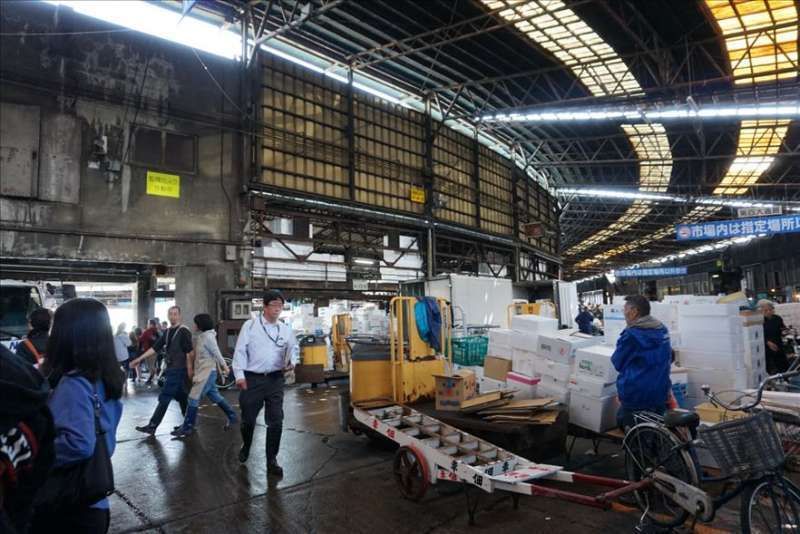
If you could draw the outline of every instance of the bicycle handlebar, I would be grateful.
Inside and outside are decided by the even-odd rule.
[[[723,402],[716,397],[707,384],[700,387],[710,402],[730,411],[748,411],[761,403],[763,392],[767,384],[776,380],[783,380],[792,378],[796,376],[800,376],[800,369],[792,371],[781,373],[767,377],[760,385],[757,391],[756,398],[752,403],[744,406],[733,406]]]

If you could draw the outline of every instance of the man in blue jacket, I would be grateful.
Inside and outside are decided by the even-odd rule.
[[[650,305],[647,299],[640,295],[626,297],[624,312],[627,326],[618,339],[615,352],[612,357],[612,363],[618,372],[617,387],[620,405],[617,415],[618,424],[623,427],[632,425],[634,412],[647,411],[661,414],[665,411],[671,384],[670,380],[671,346],[668,331],[662,323],[650,315]]]

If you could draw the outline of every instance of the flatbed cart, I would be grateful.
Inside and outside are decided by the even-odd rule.
[[[532,462],[411,408],[395,404],[377,406],[373,403],[352,406],[353,416],[360,425],[398,444],[399,448],[395,454],[393,466],[394,475],[400,491],[405,498],[415,501],[420,500],[431,485],[441,481],[464,483],[470,525],[474,523],[479,498],[470,499],[469,489],[474,486],[486,492],[505,491],[511,493],[515,510],[521,495],[550,497],[602,509],[610,509],[614,500],[622,495],[646,488],[653,483],[649,478],[635,483],[623,480],[570,472],[559,466]],[[566,483],[580,482],[608,488],[609,491],[593,496],[566,491],[541,484],[545,480]]]

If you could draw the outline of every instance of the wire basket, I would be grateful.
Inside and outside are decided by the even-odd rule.
[[[783,465],[785,459],[782,444],[771,416],[768,412],[763,411],[745,418],[721,423],[700,429],[700,436],[704,444],[718,464],[723,476],[745,476],[772,471]]]

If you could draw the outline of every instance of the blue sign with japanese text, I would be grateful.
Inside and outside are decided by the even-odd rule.
[[[637,277],[662,276],[687,275],[687,267],[683,266],[684,267],[671,267],[649,268],[631,269],[615,270],[613,274],[617,277]]]
[[[783,233],[800,232],[800,214],[791,214],[773,216],[708,222],[689,224],[676,224],[676,240],[680,241],[697,240],[708,240],[750,236],[761,234],[769,235]]]

